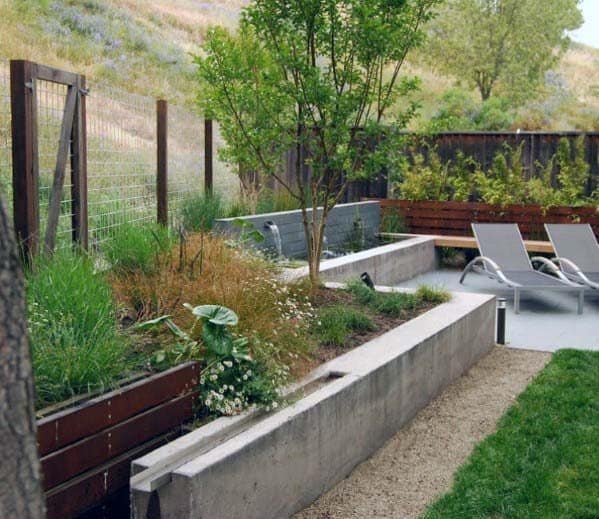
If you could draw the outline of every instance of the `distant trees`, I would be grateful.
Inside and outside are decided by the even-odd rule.
[[[498,92],[514,101],[524,100],[541,83],[545,72],[553,66],[568,47],[569,41],[566,32],[577,28],[584,22],[579,8],[580,0],[447,0],[430,26],[429,33],[429,43],[426,49],[427,60],[436,69],[466,82],[480,93],[481,99],[485,101]]]

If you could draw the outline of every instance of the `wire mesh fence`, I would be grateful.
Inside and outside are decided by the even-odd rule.
[[[7,209],[12,212],[12,154],[11,149],[12,145],[11,130],[10,80],[9,67],[8,61],[0,60],[0,195],[3,199]]]
[[[176,221],[182,206],[187,199],[203,192],[204,150],[204,127],[203,120],[191,111],[175,105],[169,105],[168,112],[168,191],[169,211],[171,222]]]
[[[118,226],[125,224],[139,224],[155,222],[156,217],[156,162],[155,105],[152,99],[122,91],[103,84],[92,86],[87,101],[88,172],[88,204],[90,243],[97,244],[109,237]]]
[[[47,81],[39,80],[36,87],[37,117],[38,132],[39,192],[40,233],[43,237],[47,230],[49,205],[54,177],[63,116],[68,86]],[[72,222],[73,212],[72,214],[71,179],[67,173],[60,197],[60,208],[56,238],[56,243],[58,247],[68,246],[71,240]]]
[[[157,217],[156,173],[157,169],[156,101],[152,98],[129,93],[104,84],[92,84],[86,97],[87,113],[87,173],[88,226],[91,247],[99,247],[120,225],[154,223]],[[204,181],[204,120],[188,108],[169,105],[168,133],[168,190],[170,223],[175,223],[184,203],[202,193]],[[39,170],[39,232],[41,241],[47,231],[48,213],[68,89],[65,85],[38,79],[36,85],[37,134]],[[0,60],[0,192],[10,208],[12,204],[12,166],[10,72],[9,62]],[[55,242],[59,248],[71,244],[73,220],[72,182],[67,161],[67,172],[60,199],[60,211]],[[214,190],[223,197],[230,200],[239,194],[238,176],[218,159],[218,149],[223,143],[215,124],[214,141]]]

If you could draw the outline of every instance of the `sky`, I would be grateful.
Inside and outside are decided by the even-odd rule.
[[[581,4],[584,18],[585,20],[584,25],[579,29],[571,34],[571,38],[576,41],[599,48],[599,33],[598,29],[599,25],[599,0],[582,0]]]

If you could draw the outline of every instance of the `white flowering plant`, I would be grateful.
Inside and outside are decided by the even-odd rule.
[[[165,324],[178,341],[171,349],[158,351],[156,363],[191,360],[203,360],[205,365],[200,377],[200,400],[209,413],[220,415],[234,415],[251,406],[264,406],[269,409],[277,408],[279,395],[278,388],[287,381],[288,369],[277,365],[267,367],[266,363],[255,360],[248,352],[249,340],[245,337],[236,336],[229,330],[238,324],[238,316],[231,309],[217,305],[204,305],[194,307],[185,305],[197,319],[189,334],[177,326],[168,315],[139,324],[137,328],[143,330]],[[202,326],[198,334],[198,325]]]

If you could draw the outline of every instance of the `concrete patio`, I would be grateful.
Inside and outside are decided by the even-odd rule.
[[[517,315],[513,310],[513,292],[495,281],[481,274],[471,273],[466,277],[463,285],[458,284],[461,271],[444,269],[425,273],[398,285],[403,288],[412,288],[424,284],[442,287],[450,291],[484,293],[506,298],[508,303],[506,334],[507,345],[511,347],[543,351],[554,351],[565,348],[599,350],[599,291],[588,289],[585,298],[584,315],[576,314],[577,299],[575,293],[551,292],[547,291],[523,292],[521,298],[521,313]]]

